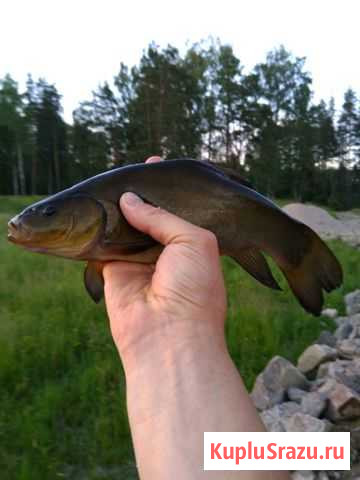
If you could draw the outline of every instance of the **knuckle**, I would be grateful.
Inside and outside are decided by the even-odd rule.
[[[206,230],[202,230],[201,235],[201,242],[203,246],[207,251],[212,252],[217,252],[218,250],[218,243],[217,238],[213,232]]]

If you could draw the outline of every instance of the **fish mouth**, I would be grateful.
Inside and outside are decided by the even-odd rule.
[[[65,237],[66,240],[70,235],[75,223],[73,216],[71,216],[71,220],[65,232],[59,232],[58,237],[52,239],[49,243],[48,239],[44,244],[39,239],[35,239],[31,228],[29,229],[16,216],[8,222],[8,229],[7,240],[12,243],[16,244],[32,252],[41,253],[53,253],[59,251],[59,247],[57,242]]]
[[[22,227],[21,229],[21,225],[17,222],[16,221],[16,216],[15,219],[10,220],[8,223],[8,232],[7,239],[10,241],[14,243],[20,243],[25,240],[26,240],[26,234],[24,239],[24,232]]]
[[[32,236],[31,231],[26,228],[22,223],[18,221],[17,217],[15,217],[8,222],[8,232],[7,237],[8,241],[13,243],[18,244],[28,249],[38,248],[37,245],[33,245]]]

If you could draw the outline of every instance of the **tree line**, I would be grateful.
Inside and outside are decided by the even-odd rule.
[[[324,203],[336,208],[360,207],[360,104],[354,91],[349,88],[344,94],[344,101],[340,111],[335,111],[334,100],[315,102],[311,76],[305,67],[305,58],[296,57],[282,46],[269,52],[264,60],[247,73],[231,46],[213,41],[192,45],[182,56],[174,46],[161,49],[152,43],[144,53],[138,65],[130,69],[122,63],[112,83],[106,82],[98,86],[90,101],[83,101],[73,113],[73,124],[68,124],[63,119],[60,92],[44,79],[35,80],[29,75],[24,92],[20,92],[17,82],[8,75],[0,81],[0,194],[50,194],[85,178],[110,168],[143,161],[148,155],[159,154],[165,158],[189,157],[220,162],[240,171],[256,189],[269,196]]]

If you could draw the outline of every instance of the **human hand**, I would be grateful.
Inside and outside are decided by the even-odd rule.
[[[190,342],[202,335],[219,342],[225,347],[223,330],[226,308],[226,296],[216,237],[210,232],[189,223],[161,209],[144,203],[130,192],[122,196],[120,203],[122,211],[129,223],[139,230],[150,235],[165,247],[155,266],[126,262],[111,262],[104,267],[105,297],[113,338],[124,363],[132,358],[146,355],[148,359],[151,350],[175,348],[179,343]],[[161,161],[160,157],[151,157],[147,162]]]

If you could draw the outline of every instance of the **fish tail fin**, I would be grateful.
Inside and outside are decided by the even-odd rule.
[[[294,294],[305,310],[317,316],[320,315],[323,304],[323,290],[329,292],[341,285],[343,278],[342,268],[336,257],[316,233],[312,231],[309,227],[302,225],[304,234],[307,238],[307,247],[296,263],[290,262],[285,263],[281,262],[280,267],[286,278]]]

